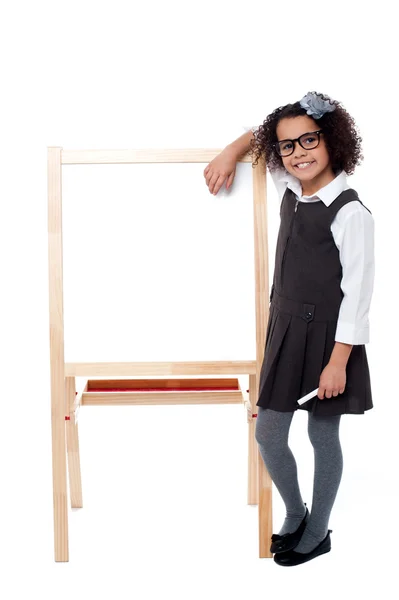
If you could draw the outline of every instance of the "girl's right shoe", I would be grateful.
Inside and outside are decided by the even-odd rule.
[[[294,548],[299,542],[305,529],[307,523],[309,519],[309,512],[306,506],[306,512],[304,518],[295,532],[283,534],[284,535],[274,534],[272,535],[271,540],[270,552],[273,553],[285,552]]]

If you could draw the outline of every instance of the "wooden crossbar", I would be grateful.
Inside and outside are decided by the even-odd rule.
[[[105,376],[109,377],[120,376],[134,376],[189,375],[222,375],[255,374],[257,367],[256,360],[251,361],[220,361],[196,362],[142,362],[120,363],[65,363],[65,376],[79,376],[83,377],[90,376]]]
[[[154,149],[132,150],[63,150],[61,157],[62,164],[101,164],[164,163],[208,163],[220,153],[222,149]],[[252,162],[252,158],[247,154],[240,159],[240,162]]]
[[[80,407],[93,405],[231,403],[242,403],[246,410],[248,427],[248,504],[258,504],[259,530],[259,557],[271,558],[270,543],[272,532],[272,482],[261,458],[255,436],[260,369],[263,361],[266,331],[269,314],[268,254],[266,184],[266,168],[263,160],[252,166],[254,231],[255,295],[256,325],[256,358],[248,360],[226,361],[164,362],[64,362],[62,208],[62,165],[87,164],[156,163],[208,163],[220,153],[220,149],[65,150],[60,147],[48,147],[48,231],[50,352],[54,539],[54,555],[57,562],[69,561],[68,528],[67,468],[69,477],[71,507],[83,507],[77,416]],[[76,390],[76,377],[85,377],[85,382]],[[244,155],[239,162],[252,162],[251,155]],[[248,382],[243,385],[242,376]]]

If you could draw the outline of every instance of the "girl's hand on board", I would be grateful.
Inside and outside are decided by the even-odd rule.
[[[227,179],[226,186],[227,191],[231,187],[236,171],[236,166],[237,160],[236,153],[228,148],[226,148],[219,154],[208,164],[203,173],[210,193],[216,195],[223,184]]]
[[[322,372],[320,376],[318,394],[317,393],[319,399],[335,397],[344,392],[346,384],[346,371],[345,367],[339,367],[329,363]]]

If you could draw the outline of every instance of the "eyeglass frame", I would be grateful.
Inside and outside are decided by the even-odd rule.
[[[301,147],[306,150],[306,149],[302,144],[300,140],[301,137],[311,134],[317,134],[318,138],[318,142],[317,145],[310,149],[313,149],[317,147],[320,143],[320,134],[323,130],[324,129],[319,129],[319,130],[303,133],[299,138],[293,139],[286,139],[280,140],[273,144],[273,146],[275,149],[278,155],[283,158],[290,156],[295,150],[295,142],[298,142]],[[288,142],[286,141],[292,142],[293,146],[292,152],[283,156],[281,155],[277,149],[278,146],[283,142]]]

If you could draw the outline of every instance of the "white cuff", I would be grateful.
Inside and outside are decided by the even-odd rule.
[[[361,345],[369,343],[369,325],[358,329],[356,329],[356,325],[350,323],[338,322],[335,335],[335,341],[348,344],[355,345]]]

